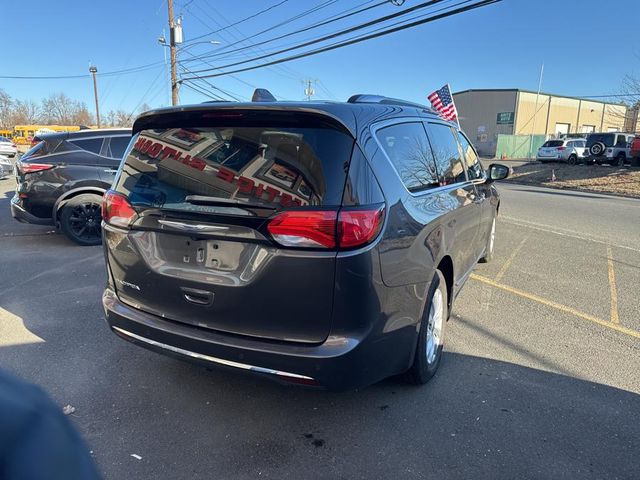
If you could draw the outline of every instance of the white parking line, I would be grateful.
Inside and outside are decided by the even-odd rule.
[[[536,223],[501,215],[499,218],[506,223],[508,223],[519,226],[567,237],[588,241],[640,253],[640,249],[610,242],[608,239],[595,237],[577,232],[549,225]]]

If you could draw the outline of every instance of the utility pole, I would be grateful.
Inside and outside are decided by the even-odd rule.
[[[89,70],[89,71],[92,75],[93,79],[94,94],[95,100],[96,113],[97,127],[99,128],[101,127],[98,96],[97,88],[97,84],[96,77],[97,69],[94,65],[90,65]]]
[[[544,62],[541,67],[539,78],[537,94],[536,95],[535,105],[534,109],[533,122],[531,129],[529,151],[529,159],[531,160],[533,157],[533,137],[535,129],[536,123],[537,114],[539,97],[541,90],[543,78],[544,66]]]
[[[312,80],[307,80],[302,82],[306,85],[304,91],[307,101],[311,101],[311,97],[316,94],[314,86],[317,81],[318,80]]]
[[[173,106],[178,105],[179,101],[178,95],[177,72],[177,63],[176,40],[176,26],[174,22],[173,11],[173,0],[167,0],[168,8],[168,18],[170,33],[170,57],[171,79],[171,90],[172,104]]]

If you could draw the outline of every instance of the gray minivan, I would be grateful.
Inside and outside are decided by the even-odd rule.
[[[507,177],[509,168],[494,163],[486,171],[465,134],[424,106],[378,96],[355,95],[346,102],[271,102],[206,104],[149,111],[135,121],[132,140],[112,186],[103,200],[103,230],[108,282],[102,298],[108,324],[116,335],[146,348],[198,362],[226,366],[265,374],[289,382],[338,389],[360,387],[403,372],[414,383],[426,383],[439,366],[447,321],[454,300],[478,261],[493,256],[499,197],[493,181]]]

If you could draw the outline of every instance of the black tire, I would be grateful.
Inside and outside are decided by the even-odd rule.
[[[634,167],[640,167],[640,157],[633,157],[631,160],[631,166]]]
[[[596,142],[590,147],[589,152],[591,155],[596,156],[596,157],[601,155],[604,154],[604,153],[606,149],[606,145],[602,142]]]
[[[85,246],[99,245],[102,241],[101,232],[101,205],[102,197],[95,194],[81,194],[69,200],[64,206],[60,215],[60,227],[63,233],[72,241],[80,245]]]
[[[494,256],[495,244],[496,220],[496,215],[494,215],[491,226],[491,229],[488,237],[484,255],[479,260],[480,263],[488,263],[492,260]]]
[[[626,157],[624,153],[619,153],[617,157],[616,158],[615,165],[620,166],[618,167],[623,167],[625,163]]]
[[[442,355],[444,326],[448,317],[448,297],[445,279],[442,273],[437,269],[429,289],[428,300],[423,315],[415,354],[413,364],[405,375],[406,381],[413,384],[420,385],[427,383],[435,374],[439,366]],[[441,304],[441,317],[439,320],[440,327],[438,336],[439,340],[436,344],[432,343],[431,359],[430,360],[427,348],[428,344],[428,332],[432,327],[429,326],[431,315],[431,311],[435,308],[434,301],[437,293],[440,299],[435,302]]]
[[[568,164],[572,165],[576,165],[578,163],[578,159],[577,155],[573,154],[569,156],[568,160]]]

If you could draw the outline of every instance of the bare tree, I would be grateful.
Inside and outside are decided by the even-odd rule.
[[[72,115],[70,124],[75,125],[90,125],[94,123],[94,117],[89,111],[85,103],[83,102],[74,102]]]
[[[51,124],[58,124],[65,125],[70,124],[74,112],[75,102],[73,101],[63,93],[55,93],[44,99],[42,101],[43,116],[46,123]]]
[[[0,127],[5,128],[12,127],[11,120],[14,104],[13,99],[4,90],[0,89]]]
[[[26,100],[22,101],[18,100],[14,102],[13,111],[11,117],[11,125],[30,124],[36,124],[40,122],[42,117],[42,111],[39,105],[32,100]]]
[[[152,108],[149,104],[145,102],[138,108],[137,113],[138,115],[142,113],[147,111],[152,110]]]
[[[115,113],[115,126],[124,127],[130,127],[133,123],[134,115],[131,114],[123,110],[117,110]]]

